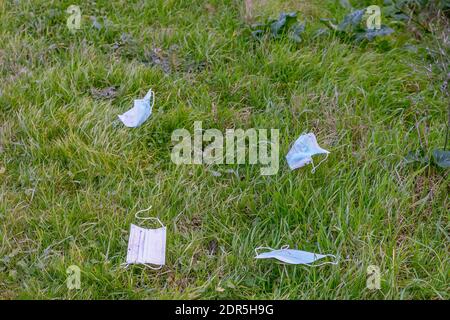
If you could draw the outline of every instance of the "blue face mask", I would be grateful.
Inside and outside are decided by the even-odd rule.
[[[148,119],[152,112],[152,108],[154,104],[154,94],[151,88],[143,99],[138,99],[134,100],[134,107],[123,114],[118,116],[125,126],[130,127],[138,127]]]
[[[302,167],[312,162],[313,166],[312,172],[314,173],[316,168],[328,157],[329,151],[321,148],[318,144],[315,136],[313,133],[309,133],[300,136],[296,141],[288,153],[286,157],[289,167],[293,170]],[[317,154],[326,154],[326,158],[319,163],[317,167],[315,167],[313,161],[312,156]]]
[[[337,264],[336,257],[330,254],[324,255],[303,251],[298,250],[288,249],[288,246],[284,246],[278,250],[273,249],[269,247],[260,247],[255,249],[256,255],[255,259],[265,259],[274,258],[285,263],[290,264],[301,264],[305,265],[318,266],[326,264]],[[318,260],[325,258],[326,257],[333,257],[335,261],[331,262],[326,262],[319,264],[312,264]],[[261,253],[257,251],[261,249],[268,249],[272,251]]]

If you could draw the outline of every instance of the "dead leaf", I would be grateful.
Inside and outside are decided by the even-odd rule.
[[[248,23],[249,22],[252,20],[253,16],[253,0],[245,0],[245,19]]]
[[[216,13],[216,8],[211,4],[207,3],[205,6],[205,8],[208,12],[210,15],[211,13],[211,15]]]
[[[250,120],[252,113],[252,111],[250,107],[247,107],[240,110],[239,110],[237,114],[238,114],[237,118],[241,120],[244,123],[248,123],[249,119]]]
[[[171,68],[169,59],[167,54],[160,48],[156,47],[146,54],[149,61],[151,65],[157,66],[161,67],[163,71],[167,74],[171,72]]]
[[[116,97],[117,95],[116,87],[112,86],[110,87],[104,88],[102,89],[92,88],[91,91],[92,96],[97,99],[112,99]]]
[[[215,255],[217,251],[218,243],[215,239],[211,240],[208,244],[208,251],[210,255]]]

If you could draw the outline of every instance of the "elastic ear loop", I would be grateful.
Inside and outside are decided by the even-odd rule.
[[[162,222],[161,222],[159,218],[155,217],[145,217],[139,216],[139,213],[145,212],[150,210],[152,207],[151,205],[149,208],[142,210],[139,211],[135,213],[135,217],[136,219],[145,220],[154,220],[158,222],[163,228],[165,227]]]
[[[314,262],[310,264],[307,264],[312,267],[317,267],[328,264],[337,265],[338,263],[337,259],[335,255],[327,254],[325,255],[323,256],[326,257],[333,257],[334,259],[334,261],[329,261],[318,264],[314,264]]]
[[[311,156],[311,162],[313,167],[311,171],[311,173],[313,173],[314,174],[316,169],[321,165],[321,163],[327,160],[329,153],[326,153],[326,154],[325,158],[321,160],[317,166],[314,165],[314,162]]]
[[[151,88],[147,93],[144,98],[144,100],[150,99],[150,97],[152,101],[151,102],[151,106],[150,108],[152,109],[154,105],[155,101],[155,95]]]
[[[263,247],[259,247],[255,248],[255,251],[256,255],[259,255],[258,250],[265,249],[273,251],[277,250],[270,247],[266,247],[262,246]],[[289,245],[285,245],[283,246],[278,250],[284,250],[289,248]]]
[[[152,207],[151,205],[149,208],[141,210],[135,213],[135,217],[136,219],[145,220],[154,220],[158,222],[164,229],[165,227],[159,218],[153,217],[143,217],[139,216],[139,213],[145,212],[150,210]],[[158,270],[162,268],[164,266],[160,265],[160,266],[155,268],[148,264],[143,264],[147,267],[153,270]],[[125,268],[128,268],[129,264],[125,263],[121,265],[125,265]]]

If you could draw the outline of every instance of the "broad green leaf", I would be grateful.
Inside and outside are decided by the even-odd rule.
[[[450,151],[436,149],[432,152],[434,163],[437,165],[442,168],[449,168],[450,166]]]
[[[294,12],[290,13],[281,13],[279,19],[271,23],[270,28],[272,35],[272,36],[276,37],[281,34],[286,33],[291,26],[297,21],[297,14]]]
[[[301,34],[304,32],[305,28],[305,24],[294,24],[290,30],[290,33],[289,38],[296,42],[296,43],[300,43],[302,41]]]
[[[360,24],[365,13],[365,9],[361,9],[353,12],[345,16],[344,20],[338,25],[338,30],[343,31],[354,30],[358,28]]]
[[[273,38],[277,38],[281,35],[287,35],[289,39],[290,39],[298,43],[302,41],[301,35],[305,29],[305,25],[297,23],[297,13],[292,12],[290,13],[281,13],[278,20],[273,19],[269,19],[266,24],[254,24],[250,27],[252,36],[257,39],[261,39],[266,32],[270,32],[270,34]]]
[[[356,34],[356,40],[359,41],[366,39],[371,42],[375,37],[388,35],[394,32],[394,30],[388,27],[384,26],[383,25],[380,29],[368,30],[363,31]]]
[[[329,35],[330,33],[330,31],[328,29],[322,28],[318,30],[314,33],[313,38],[317,38],[322,36]]]
[[[424,164],[425,164],[429,163],[429,159],[428,156],[424,155],[424,154],[423,150],[418,150],[414,151],[410,151],[405,157],[406,163],[413,163],[418,162]]]
[[[405,14],[400,11],[399,10],[395,5],[391,5],[391,6],[384,7],[382,8],[382,12],[384,17],[390,17],[394,19],[395,20],[404,21],[409,20],[409,17]]]

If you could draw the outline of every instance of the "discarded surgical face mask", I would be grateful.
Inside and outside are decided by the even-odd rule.
[[[125,126],[130,127],[137,127],[146,121],[151,114],[155,99],[154,92],[150,89],[143,99],[134,100],[134,107],[123,114],[118,116]]]
[[[293,170],[302,167],[312,162],[313,166],[312,172],[314,173],[316,169],[322,162],[326,160],[330,152],[326,150],[321,148],[318,144],[315,135],[312,133],[302,135],[297,139],[292,147],[288,153],[286,157],[289,167]],[[316,167],[313,162],[312,156],[318,154],[326,154],[326,158],[319,163]]]
[[[330,254],[324,255],[303,251],[298,250],[288,249],[288,246],[284,246],[278,250],[267,247],[260,247],[255,249],[256,255],[255,259],[263,259],[274,258],[285,263],[292,264],[300,264],[314,266],[318,266],[326,264],[337,264],[336,257]],[[329,262],[324,262],[320,264],[312,264],[315,262],[326,257],[333,257],[335,261]],[[262,249],[267,249],[272,251],[261,253],[257,251]]]
[[[136,213],[136,218],[144,220],[155,220],[159,222],[162,227],[157,229],[146,229],[133,224],[131,224],[126,263],[127,266],[131,264],[144,264],[153,269],[160,269],[165,263],[166,235],[166,228],[158,218],[149,217],[145,218],[138,217],[138,213],[149,210],[151,207],[146,210],[142,210]],[[148,264],[159,266],[155,268]]]

